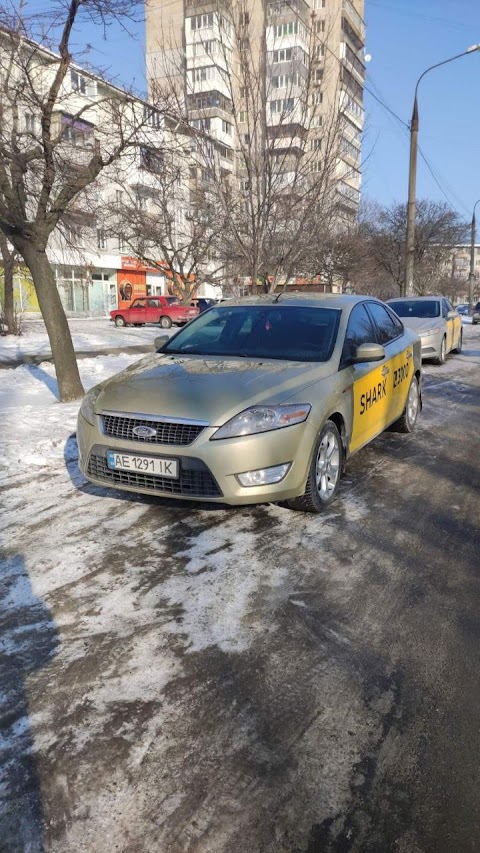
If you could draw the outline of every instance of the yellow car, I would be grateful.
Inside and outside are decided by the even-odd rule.
[[[77,432],[81,471],[94,483],[140,493],[237,505],[286,500],[293,509],[318,513],[331,502],[337,491],[347,458],[393,424],[402,432],[413,431],[421,404],[421,343],[416,333],[408,329],[387,306],[374,298],[331,294],[307,296],[281,293],[222,303],[205,312],[168,340],[157,339],[158,350],[87,393],[79,412]]]
[[[447,354],[451,352],[458,354],[462,351],[463,340],[462,319],[446,297],[427,296],[429,297],[405,297],[388,300],[387,304],[395,311],[405,325],[417,332],[421,340],[422,348],[422,359],[431,360],[440,365],[445,363]]]

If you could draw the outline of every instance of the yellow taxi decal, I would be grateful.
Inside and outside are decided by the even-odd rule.
[[[413,368],[413,362],[411,350],[405,350],[387,361],[381,363],[361,375],[353,382],[353,418],[352,433],[350,443],[350,453],[365,444],[381,432],[401,414],[405,405],[410,379]]]

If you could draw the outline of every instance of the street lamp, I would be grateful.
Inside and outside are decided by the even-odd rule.
[[[407,220],[406,245],[406,262],[405,281],[402,295],[411,295],[413,291],[414,257],[415,224],[416,206],[416,183],[418,136],[419,125],[418,102],[417,98],[419,85],[424,76],[432,70],[462,57],[480,50],[480,44],[474,44],[461,53],[429,67],[421,74],[416,83],[412,116],[410,127],[410,151]]]
[[[473,313],[474,290],[475,276],[475,251],[476,229],[475,209],[480,202],[480,199],[476,201],[474,206],[471,224],[471,233],[470,256],[470,268],[468,280],[469,287],[468,290],[469,314]]]

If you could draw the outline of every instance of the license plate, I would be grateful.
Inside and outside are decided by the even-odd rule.
[[[112,470],[121,470],[152,474],[153,475],[172,478],[178,478],[178,460],[161,458],[155,458],[130,454],[108,451],[107,456],[107,461],[108,467]]]

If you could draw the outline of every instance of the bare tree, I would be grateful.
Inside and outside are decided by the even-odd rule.
[[[14,293],[14,276],[15,268],[18,257],[16,253],[9,244],[4,234],[0,231],[0,253],[3,264],[3,284],[4,294],[2,310],[2,319],[6,328],[7,334],[16,335],[20,334],[20,329],[18,321],[18,316],[15,308]]]
[[[429,200],[419,200],[417,204],[417,215],[415,239],[415,273],[414,282],[415,292],[420,295],[437,291],[445,278],[444,271],[453,247],[465,238],[466,226],[460,219],[459,215],[445,203],[434,202]],[[377,275],[380,271],[386,285],[395,291],[392,295],[397,295],[401,291],[405,276],[405,266],[406,204],[395,204],[389,207],[373,206],[361,225],[361,233],[365,242],[364,254]]]
[[[338,61],[326,53],[323,41],[318,38],[309,6],[301,1],[271,0],[262,4],[262,21],[252,20],[244,0],[220,4],[211,15],[219,32],[213,41],[211,34],[196,33],[193,47],[197,57],[205,56],[205,63],[199,66],[187,52],[185,64],[182,47],[169,41],[167,32],[163,36],[163,66],[157,68],[152,97],[161,101],[165,90],[176,91],[179,112],[196,131],[193,156],[197,164],[197,187],[207,186],[216,210],[221,210],[224,229],[221,254],[224,266],[254,283],[260,281],[272,290],[287,282],[300,263],[302,267],[320,233],[328,236],[339,223],[337,187],[341,181],[348,182],[351,172],[341,159],[340,141],[345,122],[340,100]],[[291,20],[292,31],[302,33],[305,50],[299,46],[276,51],[268,41],[267,27],[283,27],[286,12]],[[209,92],[205,92],[205,79],[210,81]]]
[[[223,263],[220,259],[220,247],[224,238],[225,226],[223,213],[208,185],[201,187],[196,180],[196,166],[190,161],[191,130],[176,123],[156,146],[145,146],[140,151],[143,180],[142,188],[122,186],[121,201],[115,200],[108,206],[107,233],[119,235],[124,248],[151,268],[156,268],[167,276],[169,289],[183,302],[188,304],[201,282],[220,283],[224,270]]]
[[[88,191],[104,170],[118,162],[124,152],[137,144],[139,128],[143,126],[144,116],[137,114],[133,97],[109,84],[100,82],[95,92],[95,77],[81,72],[72,59],[72,38],[76,25],[88,20],[105,29],[117,18],[125,22],[140,13],[143,3],[127,0],[51,0],[48,13],[41,18],[45,31],[56,35],[54,44],[44,36],[42,47],[32,39],[31,22],[38,20],[28,14],[28,3],[20,3],[12,18],[10,4],[0,4],[0,48],[1,60],[0,93],[2,112],[0,131],[0,230],[23,259],[31,273],[52,349],[61,399],[65,401],[78,398],[83,394],[68,324],[55,281],[54,272],[47,256],[50,237],[61,221],[78,206],[85,207]]]

